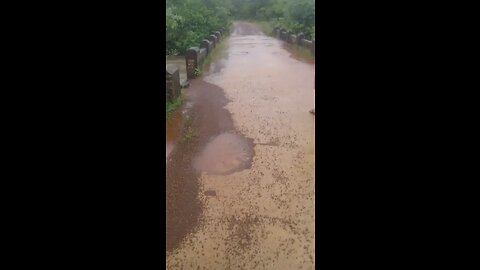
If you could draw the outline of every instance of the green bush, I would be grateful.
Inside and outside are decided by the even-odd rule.
[[[166,55],[178,54],[183,55],[188,48],[194,46],[199,46],[200,42],[212,32],[219,30],[222,26],[228,28],[231,24],[231,19],[229,1],[219,0],[168,0],[166,11]]]

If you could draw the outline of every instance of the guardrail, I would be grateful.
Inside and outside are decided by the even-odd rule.
[[[291,44],[295,44],[303,47],[309,49],[313,56],[315,56],[315,40],[308,40],[304,38],[306,36],[302,33],[297,33],[296,35],[293,31],[289,31],[286,29],[282,27],[275,27],[273,31],[273,35],[277,38]]]
[[[204,62],[206,58],[214,49],[221,39],[223,37],[227,34],[227,29],[223,27],[218,31],[212,32],[209,36],[202,40],[198,47],[191,47],[186,51],[185,56],[187,76],[187,82],[180,82],[179,69],[177,65],[171,64],[166,64],[166,91],[167,101],[172,100],[180,95],[182,88],[188,85],[188,80],[193,79],[196,74],[195,70],[200,68]]]

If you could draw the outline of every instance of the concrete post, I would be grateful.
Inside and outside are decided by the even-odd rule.
[[[192,79],[195,77],[194,73],[196,68],[198,68],[198,60],[199,48],[197,47],[192,47],[188,49],[185,54],[186,62],[187,79]]]
[[[214,35],[210,35],[208,38],[208,40],[212,42],[212,44],[213,48],[215,48],[217,40],[216,36]]]
[[[297,36],[297,43],[298,45],[302,45],[302,39],[306,38],[305,37],[305,34],[303,33],[299,33]]]
[[[272,34],[272,36],[276,37],[276,35],[278,27],[274,27],[271,34]]]
[[[302,46],[306,48],[307,49],[311,50],[312,45],[312,41],[304,39],[302,39]]]
[[[291,37],[293,34],[293,32],[292,31],[288,31],[286,37],[286,41],[289,43],[291,43]]]
[[[207,54],[206,52],[206,48],[200,48],[197,59],[198,66],[202,66],[203,63],[205,59]]]
[[[212,46],[212,42],[211,42],[207,39],[203,39],[201,43],[200,48],[205,48],[206,50],[206,51],[207,56],[210,52],[211,53]]]
[[[166,91],[167,101],[170,101],[174,99],[180,95],[181,91],[180,81],[179,70],[177,66],[173,64],[166,64]]]
[[[297,36],[293,34],[290,34],[290,43],[293,44],[297,44]]]
[[[287,37],[288,35],[286,30],[283,30],[281,33],[280,38],[281,36],[281,40],[286,41],[287,41]]]

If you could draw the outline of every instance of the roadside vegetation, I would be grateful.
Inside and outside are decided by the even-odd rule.
[[[170,101],[167,101],[166,108],[166,118],[168,119],[171,113],[181,106],[183,104],[184,100],[184,98],[182,94],[181,93],[178,97]]]
[[[187,144],[191,142],[192,140],[193,139],[197,137],[196,133],[192,126],[192,118],[189,116],[185,116],[184,121],[184,125],[182,133],[182,139],[181,137],[180,143],[185,144]]]
[[[215,49],[205,58],[205,60],[202,65],[201,70],[207,70],[209,69],[211,64],[222,58],[226,56],[227,48],[227,43],[225,38],[222,38],[220,42],[216,45]]]
[[[315,0],[231,0],[234,8],[231,13],[236,19],[249,21],[256,24],[265,34],[272,36],[274,28],[278,26],[297,33],[301,32],[305,34],[305,39],[311,40],[315,39]],[[313,61],[314,57],[311,52],[307,49],[297,45],[288,44],[287,46],[294,51],[296,55],[309,61]]]
[[[301,32],[305,33],[305,38],[310,40],[315,39],[315,0],[166,0],[166,55],[183,55],[187,48],[198,45],[204,38],[214,31],[218,31],[221,27],[230,28],[233,20],[244,20],[254,22],[258,24],[266,34],[271,34],[274,27],[281,26],[296,33]]]
[[[188,48],[192,46],[197,46],[207,36],[213,31],[218,31],[221,27],[230,28],[232,21],[231,11],[233,7],[230,0],[166,0],[166,55],[183,55]]]
[[[315,0],[231,0],[234,8],[232,11],[232,15],[237,19],[255,22],[267,34],[271,34],[274,27],[281,26],[296,33],[302,32],[305,34],[305,38],[310,40],[315,39]]]

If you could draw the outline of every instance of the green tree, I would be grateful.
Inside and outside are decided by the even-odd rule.
[[[312,0],[295,0],[297,1],[292,1],[287,4],[287,16],[288,18],[287,23],[287,27],[291,29],[292,31],[297,32],[304,32],[306,35],[311,37],[314,31],[315,17],[315,2]]]
[[[183,54],[189,47],[198,46],[202,39],[206,38],[211,32],[219,30],[222,26],[227,27],[231,24],[230,5],[230,1],[214,0],[169,0],[166,4],[166,43],[167,55],[176,53]]]

